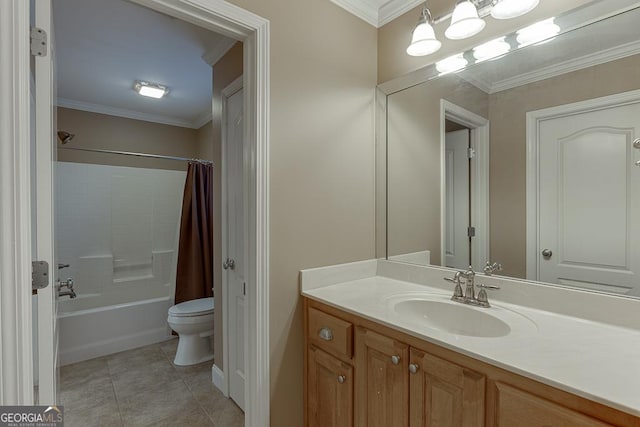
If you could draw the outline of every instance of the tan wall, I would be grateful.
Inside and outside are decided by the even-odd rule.
[[[491,124],[490,190],[491,224],[490,249],[491,259],[502,263],[504,270],[501,274],[516,277],[526,277],[526,112],[566,104],[633,90],[640,89],[640,81],[637,77],[640,66],[640,55],[623,59],[490,95],[489,100],[489,116]]]
[[[75,134],[74,139],[64,146],[69,147],[103,149],[129,151],[191,158],[195,156],[196,150],[196,130],[192,129],[149,122],[89,112],[58,107],[57,112],[57,121],[58,129]],[[95,153],[58,149],[58,157],[59,161],[161,169],[186,170],[186,162],[143,158],[122,155]]]
[[[441,265],[441,241],[440,194],[441,190],[440,117],[440,99],[445,99],[484,117],[488,117],[488,95],[453,74],[411,88],[388,96],[388,201],[389,205],[387,213],[388,235],[388,255],[391,256],[427,250],[431,252],[431,264]]]
[[[235,4],[271,20],[270,60],[271,126],[270,153],[270,274],[271,425],[275,427],[301,426],[303,417],[303,320],[298,279],[300,269],[365,259],[374,257],[375,226],[374,219],[374,90],[376,83],[376,29],[326,0],[231,0]]]
[[[442,48],[434,54],[422,57],[412,57],[406,54],[406,49],[409,44],[412,32],[418,21],[423,5],[417,7],[380,28],[378,34],[378,82],[381,83],[418,69],[454,54],[461,52],[505,34],[509,33],[537,21],[551,17],[588,3],[593,0],[556,0],[540,2],[539,6],[530,13],[516,19],[504,20],[496,20],[490,17],[486,18],[487,25],[481,33],[469,39],[458,41],[449,40],[444,36],[444,32],[449,24],[449,20],[441,23],[435,27],[437,38],[444,43]],[[451,10],[456,2],[449,0],[430,0],[428,4],[435,18],[443,15]]]

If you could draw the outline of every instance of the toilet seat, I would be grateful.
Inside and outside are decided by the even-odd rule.
[[[204,298],[183,302],[170,307],[168,312],[169,316],[176,317],[191,317],[208,315],[214,313],[214,300],[213,296],[208,298]]]

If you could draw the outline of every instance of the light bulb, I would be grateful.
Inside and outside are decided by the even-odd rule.
[[[446,37],[453,40],[458,40],[471,37],[479,33],[485,26],[485,22],[479,16],[476,6],[468,0],[465,0],[457,4],[453,12],[450,25],[445,32]]]
[[[554,22],[555,18],[550,18],[548,19],[534,24],[517,31],[517,36],[516,38],[520,47],[528,46],[528,45],[551,41],[560,31],[560,27]]]
[[[505,36],[488,42],[478,46],[473,49],[473,55],[477,62],[480,62],[492,59],[502,55],[510,51],[511,47],[510,44],[505,41]]]
[[[462,53],[460,53],[455,55],[451,56],[436,63],[436,68],[441,74],[445,74],[454,72],[462,69],[469,63],[464,57]]]

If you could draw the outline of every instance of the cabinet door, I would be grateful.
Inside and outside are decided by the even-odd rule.
[[[477,427],[484,426],[485,384],[485,376],[469,370],[437,357],[412,348],[410,358],[410,427]]]
[[[496,383],[497,395],[496,426],[501,427],[517,426],[522,427],[558,426],[567,427],[611,427],[611,425],[592,418],[531,394],[501,383]]]
[[[308,354],[308,382],[307,386],[308,412],[308,427],[353,427],[353,368],[345,363],[311,345]]]
[[[356,337],[356,425],[362,427],[408,427],[408,345],[358,326]]]

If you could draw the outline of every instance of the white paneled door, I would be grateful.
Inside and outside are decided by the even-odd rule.
[[[446,133],[445,160],[445,204],[445,246],[446,266],[465,270],[470,265],[470,239],[468,235],[468,230],[470,223],[470,173],[469,154],[470,134],[468,129]]]
[[[53,34],[51,0],[34,0],[36,26],[47,33],[48,44],[45,50],[46,55],[35,57],[35,93],[36,147],[35,151],[36,161],[36,231],[36,258],[49,262],[49,284],[46,288],[38,290],[37,301],[38,318],[37,327],[37,347],[39,394],[39,403],[43,405],[59,403],[57,399],[58,358],[57,301],[57,291],[55,283],[57,276],[57,265],[54,250],[54,162],[56,158],[56,119],[54,106],[55,92]]]
[[[640,103],[631,103],[569,114],[565,113],[539,122],[539,157],[539,230],[538,253],[539,277],[541,281],[640,296],[640,183],[640,167],[634,165],[640,158]]]
[[[247,286],[247,229],[248,219],[246,215],[246,207],[248,159],[247,145],[243,136],[243,92],[241,77],[223,91],[223,149],[224,193],[223,200],[225,213],[223,217],[223,244],[225,248],[224,273],[227,286],[227,325],[222,326],[226,329],[228,350],[228,360],[224,368],[228,377],[229,395],[244,411],[245,395],[245,367],[246,307],[245,299]]]

